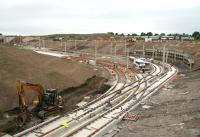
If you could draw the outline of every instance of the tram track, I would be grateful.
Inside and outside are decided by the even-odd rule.
[[[157,66],[156,65],[152,65],[153,71],[152,69],[151,73],[143,76],[143,74],[139,79],[139,76],[135,76],[137,80],[128,84],[126,84],[126,78],[123,77],[124,73],[120,72],[122,70],[116,70],[118,69],[112,70],[118,75],[118,79],[115,85],[110,88],[110,91],[107,92],[96,99],[88,103],[82,107],[72,111],[72,113],[76,113],[79,111],[85,111],[81,115],[74,117],[72,116],[71,120],[67,119],[66,117],[70,115],[64,115],[58,116],[52,119],[53,120],[46,121],[46,123],[38,125],[36,128],[33,128],[26,131],[23,132],[25,133],[20,133],[16,135],[13,135],[16,137],[21,136],[25,136],[32,135],[29,133],[36,133],[35,136],[39,136],[41,137],[49,135],[49,134],[54,135],[58,130],[63,129],[63,125],[55,126],[56,127],[50,129],[46,128],[46,132],[42,131],[41,128],[44,127],[49,124],[57,120],[64,121],[68,120],[67,121],[70,127],[74,127],[71,125],[75,125],[79,123],[82,119],[82,123],[83,121],[88,119],[92,122],[94,120],[95,116],[88,117],[92,112],[94,113],[98,108],[101,113],[100,117],[101,116],[103,116],[116,109],[122,105],[134,95],[138,90],[142,84],[144,84],[143,88],[148,86],[148,82],[146,81],[149,81],[155,77],[156,77],[161,74],[161,69]],[[102,111],[105,107],[108,100],[112,103],[116,102],[117,99],[122,100],[117,103],[115,103],[116,105],[110,109],[103,111]],[[88,107],[89,106],[94,104],[100,100],[104,99],[101,104],[100,102],[98,106]],[[117,83],[125,83],[118,89],[116,89],[117,85]],[[134,92],[132,90],[135,88]],[[65,134],[64,136],[69,136]],[[99,109],[101,106],[101,112],[100,109]],[[84,110],[88,109],[87,111]],[[86,125],[85,123],[84,128]],[[74,123],[71,122],[75,121],[74,122]],[[123,99],[118,99],[121,98]]]
[[[100,131],[106,128],[108,129],[112,122],[118,120],[116,121],[120,121],[121,120],[123,116],[127,114],[126,112],[127,112],[139,105],[141,102],[143,100],[147,98],[154,93],[159,90],[162,86],[164,84],[169,80],[173,78],[177,73],[177,70],[175,69],[171,70],[174,71],[170,76],[168,74],[168,77],[165,76],[161,76],[163,81],[161,82],[156,86],[155,87],[156,80],[155,83],[149,86],[148,86],[141,91],[142,95],[141,98],[138,99],[137,102],[133,103],[132,102],[131,100],[126,102],[127,105],[126,106],[125,103],[120,105],[123,109],[123,111],[121,111],[120,110],[119,115],[118,115],[114,117],[110,117],[109,121],[108,121],[101,126],[102,127],[96,128],[96,129],[91,132],[93,133],[87,134],[86,133],[88,133],[89,132],[75,133],[77,134],[71,135],[74,136],[80,136],[81,133],[83,135],[89,137],[92,136],[99,136],[104,135]],[[148,94],[143,94],[143,93],[147,93]],[[148,92],[143,92],[146,91]],[[132,104],[130,105],[127,104]],[[83,134],[85,133],[85,134],[85,135]],[[97,123],[96,124],[97,126]]]
[[[129,91],[131,89],[126,90]],[[129,84],[127,87],[130,86]],[[133,88],[135,88],[134,86]],[[116,96],[115,98],[117,98]],[[139,81],[140,81],[140,80],[139,79]],[[138,82],[138,81],[137,80],[137,82]],[[143,83],[143,82],[142,81],[142,83]],[[136,84],[136,86],[137,86],[137,85]],[[124,93],[123,92],[123,94],[124,94]]]
[[[42,133],[41,132],[37,132],[39,130],[43,127],[47,126],[48,124],[58,120],[61,118],[66,116],[66,114],[62,115],[60,115],[50,119],[42,123],[41,123],[34,127],[28,129],[13,136],[19,137],[17,136],[26,136],[27,134],[36,132],[37,134],[40,133],[41,136]],[[101,96],[101,97],[90,102],[86,105],[80,108],[76,109],[73,111],[72,112],[80,110],[96,102],[97,101],[102,99],[103,98],[105,97],[103,96]],[[109,91],[115,90],[115,89],[117,85],[117,84],[112,87],[114,88]],[[122,87],[119,88],[122,89],[124,87],[125,83],[124,83]],[[118,71],[117,74],[117,75],[119,75],[118,73],[121,71]],[[116,82],[119,83],[119,80]],[[69,121],[69,122],[70,123],[72,120]],[[122,73],[121,76],[123,76]],[[113,71],[115,71],[114,69]],[[119,90],[118,88],[117,90]]]

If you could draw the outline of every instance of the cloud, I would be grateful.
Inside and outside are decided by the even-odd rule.
[[[146,0],[100,0],[96,1],[92,0],[75,0],[71,1],[67,0],[7,0],[1,2],[0,13],[0,31],[5,34],[11,33],[14,34],[38,34],[61,33],[92,33],[112,31],[122,33],[130,33],[146,31],[161,32],[182,32],[191,33],[195,30],[199,29],[200,19],[199,21],[200,15],[197,13],[200,13],[200,4],[198,0],[167,0],[169,1],[153,0],[150,1]]]

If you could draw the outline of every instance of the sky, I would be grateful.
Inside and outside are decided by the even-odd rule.
[[[77,33],[81,34],[94,33],[102,33],[111,32],[128,34],[145,32],[162,33],[187,33],[191,34],[195,31],[200,31],[200,0],[127,0],[1,0],[0,7],[0,33],[7,35],[37,35],[56,34]]]

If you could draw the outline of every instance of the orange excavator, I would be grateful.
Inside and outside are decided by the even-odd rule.
[[[23,123],[27,122],[30,118],[31,115],[35,115],[40,118],[43,119],[47,116],[55,113],[56,112],[61,111],[63,107],[62,106],[63,103],[62,98],[58,93],[56,89],[50,89],[44,90],[44,88],[39,84],[33,84],[25,82],[18,80],[16,83],[17,92],[19,97],[19,101],[20,113],[18,117],[21,122]],[[28,106],[26,93],[25,90],[32,91],[36,92],[37,94],[33,100],[32,103],[32,105]]]

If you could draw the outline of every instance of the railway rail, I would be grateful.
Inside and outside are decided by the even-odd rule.
[[[117,120],[117,121],[121,119],[123,115],[125,115],[127,111],[137,105],[140,101],[144,99],[149,95],[157,88],[173,76],[167,73],[174,71],[169,65],[167,71],[163,72],[161,68],[158,65],[152,64],[152,71],[148,74],[138,74],[134,76],[136,80],[131,82],[132,83],[127,83],[127,80],[123,70],[123,65],[116,67],[112,70],[117,76],[117,81],[107,92],[96,99],[77,109],[68,114],[57,116],[46,121],[36,126],[15,135],[13,137],[26,136],[41,136],[39,137],[48,136],[89,136],[98,135],[102,134],[106,127],[107,127],[112,123]],[[99,66],[103,64],[108,68],[112,68],[112,65],[107,62],[98,62]],[[63,120],[68,124],[69,128],[63,127]],[[137,101],[133,102],[132,97],[136,97]],[[161,81],[159,86],[158,81]],[[120,83],[122,85],[117,85]]]
[[[125,115],[127,111],[131,110],[131,107],[135,107],[135,105],[137,105],[151,94],[160,88],[161,88],[162,84],[163,84],[173,77],[177,72],[178,71],[174,68],[171,72],[171,75],[162,75],[160,78],[161,82],[155,81],[150,85],[147,86],[142,90],[136,94],[134,95],[138,96],[138,100],[135,102],[134,102],[127,97],[125,101],[120,103],[123,103],[119,105],[121,107],[117,108],[114,108],[113,111],[109,111],[109,112],[105,117],[105,113],[103,116],[99,116],[99,119],[95,119],[97,120],[92,122],[94,124],[88,123],[86,125],[82,126],[77,130],[76,130],[70,134],[65,134],[62,136],[89,136],[87,137],[94,136],[99,136],[103,134],[99,131],[101,131],[105,128],[109,129],[108,128],[108,127],[113,121],[117,120],[119,121]],[[100,119],[105,119],[100,122],[96,121]],[[102,126],[99,126],[99,122],[100,124]],[[113,115],[109,114],[112,113],[113,113]],[[95,128],[92,127],[96,126],[95,127]]]
[[[142,76],[141,74],[140,79],[138,75],[138,78],[136,78],[140,80],[136,81],[139,83],[137,84],[130,89],[127,89],[127,93],[123,93],[124,98],[120,100],[122,100],[123,101],[119,101],[115,106],[108,110],[102,113],[91,119],[77,128],[78,129],[73,129],[70,133],[70,131],[63,132],[63,135],[59,134],[59,136],[91,136],[101,129],[102,128],[107,125],[113,120],[111,119],[116,119],[114,118],[109,116],[114,113],[118,113],[122,111],[121,109],[124,103],[132,97],[139,89],[142,84],[144,85],[142,89],[144,89],[147,85],[147,81],[146,81],[144,76]],[[100,126],[99,127],[98,129],[98,123],[103,123],[99,121],[105,121],[107,122]],[[53,135],[58,135],[58,133],[54,133],[56,134],[50,134]],[[117,99],[118,98],[114,99],[117,100]],[[95,129],[96,127],[96,131]]]
[[[62,121],[63,119],[61,118],[66,116],[64,115],[60,115],[62,116],[57,116],[42,123],[41,123],[38,125],[34,127],[28,129],[22,132],[15,135],[13,136],[26,136],[30,133],[35,134],[37,137],[39,133],[40,136],[41,134],[40,129],[48,125],[49,123],[54,122],[61,120]],[[95,103],[96,102],[104,98],[105,98],[105,96],[101,96],[101,97],[94,100],[88,103],[82,107],[75,110],[74,111],[76,114],[78,110],[79,111],[85,111],[85,107],[86,109],[87,107],[88,106]],[[119,83],[123,86],[120,86],[120,89],[118,86],[118,89],[116,89],[117,85],[117,83],[122,82],[122,80],[121,81],[117,80],[116,84],[112,87],[111,86],[112,90],[111,88],[110,92],[114,90],[115,91],[120,90],[125,84],[125,83],[123,84]],[[111,71],[115,71],[117,73],[118,77],[119,77],[119,73],[123,73],[120,71],[113,70]],[[126,80],[124,79],[125,75],[121,74],[120,76],[124,76],[123,77],[122,79]],[[82,114],[83,115],[87,112],[87,113],[91,111],[89,110],[87,111]],[[72,119],[68,121],[70,122],[69,123],[74,120]],[[121,78],[119,78],[117,78],[119,79]]]
[[[37,131],[37,130],[35,131],[37,135],[40,133],[41,136],[45,136],[46,134],[48,134],[53,131],[52,129],[47,132],[47,133],[42,133],[41,131]],[[160,71],[156,71],[156,69],[152,72],[152,77],[153,75],[157,75]],[[60,129],[59,128],[62,128],[62,126],[58,126],[56,128],[54,128],[54,130]],[[132,84],[127,85],[126,88]],[[140,79],[138,78],[139,80],[141,79],[144,77],[140,78]],[[64,119],[61,120],[62,122]],[[100,105],[102,105],[101,103]],[[69,121],[69,123],[71,122]],[[130,90],[130,89],[127,89]],[[155,66],[154,67],[155,68]],[[137,82],[139,82],[137,81]],[[155,74],[154,73],[155,73]],[[133,84],[133,83],[132,83]],[[85,115],[85,114],[84,115]],[[78,118],[78,117],[77,117]],[[70,126],[71,126],[71,125]],[[41,127],[40,127],[41,128]],[[35,133],[34,134],[35,134]]]

